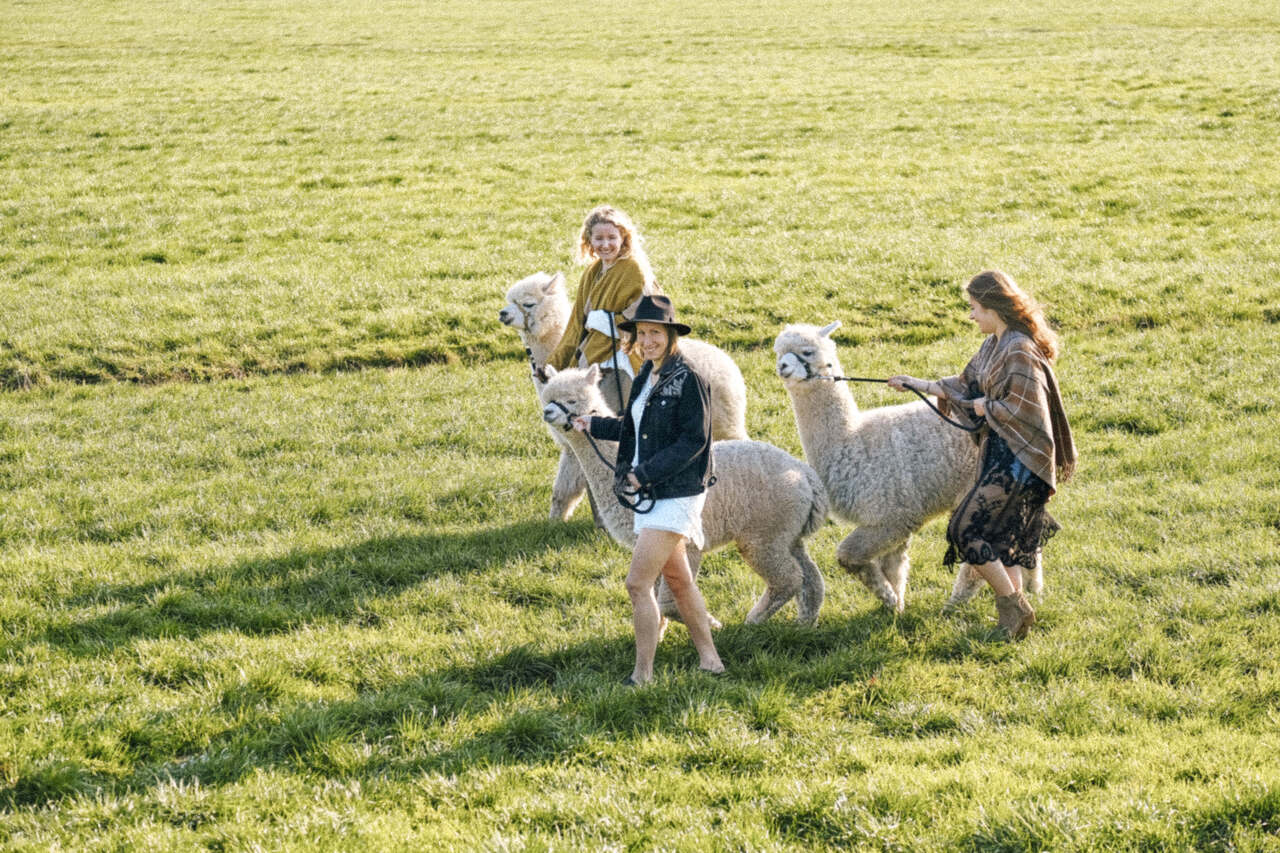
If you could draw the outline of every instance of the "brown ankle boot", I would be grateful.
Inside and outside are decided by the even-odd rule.
[[[1007,634],[1010,639],[1019,640],[1025,637],[1030,627],[1036,623],[1034,611],[1023,593],[1016,592],[1008,595],[996,597],[999,627]]]

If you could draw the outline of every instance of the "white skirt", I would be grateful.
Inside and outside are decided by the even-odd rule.
[[[643,529],[657,529],[682,534],[700,550],[704,549],[705,541],[701,520],[702,511],[706,498],[706,491],[697,495],[657,500],[649,513],[634,513],[633,529],[637,534]]]

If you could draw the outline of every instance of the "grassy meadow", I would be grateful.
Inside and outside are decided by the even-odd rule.
[[[1280,289],[1280,6],[1221,2],[656,3],[584,6],[548,2],[0,1],[0,675],[0,850],[698,849],[1085,850],[1280,850]],[[954,373],[980,343],[958,287],[977,270],[998,265],[1046,302],[1065,342],[1058,373],[1082,457],[1051,507],[1067,529],[1048,547],[1039,625],[1023,644],[991,642],[995,608],[985,593],[956,616],[938,614],[950,587],[940,518],[915,538],[906,613],[890,615],[834,561],[845,527],[830,523],[809,542],[829,589],[818,627],[742,624],[760,583],[731,548],[705,560],[702,579],[729,677],[701,677],[683,627],[667,632],[652,687],[623,689],[633,652],[623,550],[594,528],[584,507],[569,524],[545,521],[557,453],[541,426],[518,339],[495,319],[507,286],[531,272],[562,270],[576,283],[570,244],[587,209],[606,201],[628,210],[644,230],[655,270],[699,335],[730,350],[747,376],[751,435],[802,452],[770,347],[783,323],[844,321],[836,337],[850,374]],[[881,388],[854,388],[863,407],[904,401]]]

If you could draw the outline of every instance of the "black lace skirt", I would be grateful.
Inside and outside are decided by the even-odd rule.
[[[1045,509],[1051,492],[1049,486],[1017,460],[1005,441],[988,427],[982,446],[980,467],[976,483],[951,515],[947,532],[949,546],[943,562],[952,566],[958,559],[971,564],[987,563],[998,559],[1006,566],[1017,565],[1029,568],[1034,566],[1037,550],[1062,527]]]

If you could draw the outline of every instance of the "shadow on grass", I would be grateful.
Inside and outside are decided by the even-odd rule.
[[[435,577],[487,572],[517,557],[528,557],[573,546],[599,535],[587,520],[558,525],[540,521],[523,521],[503,527],[378,539],[348,547],[293,552],[281,557],[247,560],[221,569],[173,574],[142,582],[104,586],[67,601],[67,609],[110,608],[100,616],[54,624],[37,635],[9,640],[1,649],[15,649],[37,640],[78,655],[97,656],[142,639],[198,637],[210,632],[231,630],[251,635],[280,634],[319,620],[342,620],[375,625],[379,616],[369,608],[373,602]]]
[[[854,702],[876,702],[876,674],[907,653],[892,615],[878,609],[848,617],[830,618],[814,629],[781,622],[760,626],[730,625],[718,632],[717,643],[732,671],[721,678],[701,673],[684,629],[677,626],[659,649],[659,678],[639,689],[621,686],[618,679],[631,668],[634,646],[629,630],[552,650],[519,645],[482,662],[439,668],[344,702],[298,702],[284,708],[229,689],[222,694],[225,725],[205,736],[182,735],[183,719],[162,715],[135,721],[121,735],[131,758],[129,775],[100,774],[75,761],[29,762],[0,793],[0,809],[39,808],[79,795],[142,793],[168,780],[198,780],[205,787],[233,783],[261,769],[285,767],[337,778],[380,778],[428,773],[457,774],[475,766],[540,765],[564,762],[601,739],[615,745],[661,731],[681,733],[690,745],[678,759],[689,766],[738,768],[765,760],[719,743],[714,732],[719,718],[743,719],[760,732],[802,727],[792,706],[814,693],[847,684]]]

